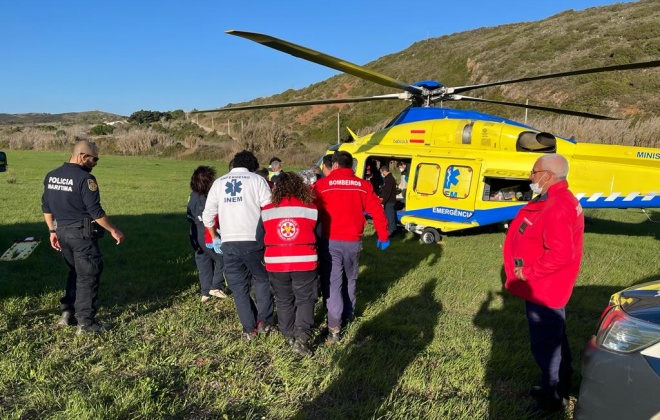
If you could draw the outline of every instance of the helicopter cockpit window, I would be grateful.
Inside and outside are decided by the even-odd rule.
[[[465,166],[452,165],[447,167],[443,186],[443,193],[446,197],[459,199],[463,199],[469,197],[470,188],[472,181],[473,171],[471,167]]]
[[[417,165],[413,189],[417,193],[423,195],[432,195],[437,192],[440,178],[440,166],[436,164],[426,163],[421,163]]]

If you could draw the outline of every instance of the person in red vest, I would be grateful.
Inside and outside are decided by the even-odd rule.
[[[537,196],[521,209],[509,226],[503,248],[504,267],[506,275],[505,288],[512,294],[525,300],[532,354],[541,372],[541,384],[531,388],[530,393],[536,400],[534,411],[560,411],[566,406],[569,395],[573,370],[571,366],[572,358],[566,333],[565,307],[571,296],[579,271],[583,249],[584,217],[580,203],[567,186],[568,162],[562,155],[549,154],[541,157],[536,161],[530,174],[531,190]]]
[[[264,230],[265,264],[274,293],[277,309],[279,329],[297,354],[304,356],[311,354],[309,342],[314,321],[313,313],[317,295],[317,269],[318,259],[316,247],[316,230],[318,219],[318,211],[313,203],[314,197],[311,189],[298,174],[290,172],[281,172],[273,190],[271,202],[264,207],[261,214]]]

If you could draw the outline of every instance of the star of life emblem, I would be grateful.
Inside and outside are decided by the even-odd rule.
[[[292,240],[297,236],[299,232],[299,228],[298,224],[295,220],[291,219],[284,219],[279,223],[278,228],[278,232],[281,238],[288,240]]]

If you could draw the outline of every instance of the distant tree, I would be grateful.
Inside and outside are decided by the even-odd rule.
[[[184,120],[185,118],[185,113],[183,110],[179,109],[172,111],[170,111],[170,115],[172,119],[179,120]]]
[[[128,119],[129,122],[134,122],[140,125],[163,121],[167,121],[172,119],[172,115],[168,112],[153,111],[139,110],[141,111],[134,112]]]

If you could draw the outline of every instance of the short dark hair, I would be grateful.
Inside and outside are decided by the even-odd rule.
[[[233,168],[245,168],[249,170],[247,171],[254,172],[259,166],[258,160],[252,152],[245,150],[237,153],[236,154],[233,159]]]
[[[340,168],[352,168],[353,163],[353,159],[351,153],[344,151],[336,151],[332,157],[332,162],[337,163]]]
[[[333,159],[333,155],[324,155],[322,159],[323,166],[327,168],[328,169],[332,169]]]
[[[199,194],[207,195],[216,177],[216,171],[213,167],[207,166],[198,166],[194,172],[191,178],[190,184],[191,190]]]
[[[257,174],[265,178],[266,179],[268,179],[269,172],[267,168],[263,167],[260,167],[254,171]]]

